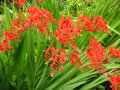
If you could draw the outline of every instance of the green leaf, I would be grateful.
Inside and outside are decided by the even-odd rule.
[[[27,31],[27,68],[28,82],[28,86],[29,90],[32,90],[33,89],[33,85],[35,84],[33,84],[35,69],[35,54],[34,41],[33,33],[29,31],[28,33]]]
[[[72,90],[78,86],[79,86],[87,82],[88,81],[82,81],[84,82],[80,82],[69,85],[64,86],[66,87],[59,89],[62,90],[64,89],[65,90]]]
[[[4,8],[5,20],[5,27],[6,29],[10,28],[10,26],[11,16],[10,18],[11,15],[8,9],[6,2],[4,2]]]
[[[109,26],[107,27],[116,34],[120,36],[120,33],[116,30],[113,28]]]
[[[36,90],[43,90],[44,89],[47,78],[47,76],[48,66],[46,66],[39,81],[35,89]]]
[[[87,84],[81,88],[79,89],[82,90],[89,90],[98,85],[108,80],[109,80],[109,78],[104,76],[105,75],[102,75],[98,78],[97,78],[93,81]]]
[[[22,41],[19,45],[16,51],[15,50],[14,59],[15,64],[13,69],[14,71],[14,67],[17,73],[17,89],[19,90],[22,83],[23,78],[22,78],[26,64],[26,39],[25,38],[27,37],[24,37]]]

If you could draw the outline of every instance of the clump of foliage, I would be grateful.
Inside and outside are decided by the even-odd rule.
[[[89,12],[90,9],[95,9],[97,1],[98,0],[66,0],[66,5],[62,12],[62,13],[67,14],[72,14],[73,16],[77,16],[79,14],[84,14],[88,12]]]

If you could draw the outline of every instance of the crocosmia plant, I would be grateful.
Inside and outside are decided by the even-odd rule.
[[[79,90],[77,89],[84,90],[108,90],[104,87],[114,90],[120,90],[120,74],[119,70],[120,50],[114,44],[106,45],[104,44],[108,41],[103,37],[107,37],[108,39],[114,35],[109,27],[109,22],[101,15],[94,13],[89,15],[80,13],[74,18],[71,13],[67,15],[60,12],[59,7],[56,0],[33,0],[33,3],[26,0],[13,0],[8,7],[7,2],[3,3],[4,16],[5,16],[4,24],[1,24],[0,43],[0,90]]]

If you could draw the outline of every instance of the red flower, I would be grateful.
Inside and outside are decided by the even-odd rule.
[[[109,49],[109,53],[113,55],[115,57],[116,57],[120,58],[120,49],[115,49],[114,46],[111,46]]]
[[[3,46],[1,42],[0,45],[0,53],[5,51]]]
[[[11,25],[10,26],[12,30],[9,30],[10,33],[13,33],[14,38],[16,36],[20,37],[19,36],[22,34],[23,34],[24,31],[26,31],[26,28],[23,24],[22,15],[21,11],[18,16],[17,14],[17,18],[13,18],[11,22]]]
[[[24,0],[14,0],[15,3],[20,7],[25,6],[23,5],[27,2]]]
[[[27,27],[25,28],[30,27],[35,27],[39,29],[39,32],[43,33],[44,35],[45,33],[45,31],[46,33],[49,28],[49,23],[54,21],[53,16],[52,18],[52,13],[51,13],[45,9],[43,8],[39,9],[33,6],[31,6],[27,8],[27,13],[29,14],[29,18],[28,18],[24,20],[24,25]]]
[[[98,29],[101,30],[103,30],[101,31],[107,33],[108,31],[107,23],[108,25],[107,21],[100,16],[99,16],[95,18],[94,25],[98,26]]]
[[[106,59],[105,62],[107,64],[111,63],[109,61],[109,60]]]
[[[81,31],[82,27],[81,29],[80,25],[77,25],[77,27],[75,26],[73,21],[72,20],[71,16],[70,16],[66,19],[64,19],[64,18],[61,14],[60,19],[59,21],[58,19],[58,23],[59,27],[55,32],[54,38],[55,37],[56,37],[60,43],[64,44],[66,46],[72,47],[73,49],[73,45],[75,47],[76,46],[77,48],[77,46],[74,40],[72,39],[76,38],[76,37],[81,35]]]
[[[67,55],[65,50],[64,49],[60,49],[58,50],[59,54],[59,60],[60,64],[65,64],[66,62],[66,55]]]
[[[4,31],[4,35],[3,36],[2,35],[3,39],[1,42],[1,46],[0,44],[1,47],[0,52],[7,52],[11,49],[14,48],[10,46],[10,41],[18,41],[20,36],[23,32],[22,29],[23,31],[23,27],[20,26],[20,23],[22,19],[20,18],[22,18],[21,13],[17,16],[17,18],[16,19],[12,19],[11,26],[10,25],[11,29],[7,29]]]
[[[36,0],[36,2],[43,2],[45,0]]]
[[[14,41],[18,39],[19,37],[16,32],[12,33],[8,30],[4,31],[4,36],[6,39]]]
[[[10,41],[7,39],[3,39],[3,40],[0,44],[0,53],[3,52],[7,52],[11,49],[14,48],[10,46]]]
[[[106,66],[102,65],[104,60],[107,58],[105,49],[104,49],[100,43],[95,39],[93,39],[92,36],[89,40],[90,44],[91,43],[90,47],[87,51],[87,53],[90,59],[90,63],[92,64],[92,68],[96,69],[94,70],[101,68],[99,67],[104,67]]]
[[[76,69],[79,69],[79,65],[80,66],[84,64],[82,63],[80,58],[78,56],[78,52],[74,50],[73,52],[72,50],[72,54],[68,57],[71,59],[71,64],[75,66]]]
[[[93,17],[87,17],[84,13],[82,16],[78,16],[78,20],[80,23],[80,24],[85,30],[93,32],[101,32],[109,34],[108,31],[108,27],[107,26],[108,24],[106,20],[99,16],[95,18],[95,21],[94,19],[94,15],[91,16]]]
[[[51,63],[50,66],[50,73],[52,77],[58,70],[64,70],[63,66],[62,65],[66,63],[66,55],[67,55],[65,50],[63,49],[56,50],[54,47],[50,46],[46,51],[44,55],[45,59],[45,63],[48,64],[46,63]]]
[[[115,76],[115,74],[112,75],[108,74],[108,77],[110,77],[110,83],[113,84],[109,87],[113,89],[111,90],[120,90],[119,85],[120,87],[120,76]]]

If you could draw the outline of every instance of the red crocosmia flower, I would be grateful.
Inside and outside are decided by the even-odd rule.
[[[39,9],[33,6],[31,6],[27,8],[27,13],[29,14],[29,18],[25,19],[24,21],[24,25],[27,27],[33,27],[33,26],[39,29],[39,32],[42,32],[40,33],[45,34],[49,28],[49,23],[54,21],[53,16],[52,18],[52,13],[43,8]]]
[[[63,16],[60,16],[59,24],[59,28],[57,29],[55,33],[55,37],[57,37],[59,42],[65,44],[68,42],[69,42],[70,38],[73,38],[71,37],[74,31],[73,32],[74,28],[74,25],[72,19],[71,21],[71,17],[69,17],[66,19],[63,18]]]
[[[52,13],[43,8],[39,9],[33,6],[31,6],[27,8],[27,13],[29,13],[30,17],[28,18],[34,21],[34,23],[39,23],[37,24],[42,23],[46,24],[50,21],[54,21],[53,16],[52,18]]]
[[[62,65],[60,65],[59,68],[59,70],[64,71],[64,69]]]
[[[83,22],[85,22],[84,25],[87,29],[88,28],[91,26],[92,26],[93,22],[92,19],[94,18],[88,17],[85,15],[84,14],[84,18]],[[83,17],[82,16],[82,18],[83,18]]]
[[[89,41],[91,44],[89,49],[88,47],[87,53],[90,59],[90,64],[91,62],[92,66],[91,68],[94,68],[96,70],[97,69],[98,70],[102,67],[106,67],[102,64],[105,63],[103,61],[107,58],[105,49],[103,47],[101,44],[102,43],[99,43],[95,38],[94,40],[91,36],[89,40]]]
[[[115,74],[112,75],[108,74],[108,77],[110,77],[110,83],[113,85],[110,85],[110,88],[112,88],[112,90],[120,90],[119,85],[120,87],[120,76],[115,76]]]
[[[117,57],[120,58],[120,49],[115,49],[114,46],[111,46],[109,49],[109,53],[112,54],[113,57]]]
[[[67,55],[65,50],[64,49],[60,49],[57,51],[61,54],[59,54],[59,60],[60,58],[59,62],[62,64],[65,64],[66,62],[66,55]]]
[[[13,18],[11,24],[12,30],[18,30],[19,25],[20,21],[17,21],[14,19]]]
[[[11,49],[14,48],[10,46],[10,41],[19,41],[19,39],[20,35],[24,32],[23,31],[22,32],[23,28],[24,27],[20,26],[21,18],[22,18],[21,14],[17,16],[17,18],[12,19],[11,23],[10,24],[11,29],[7,29],[4,31],[4,35],[3,36],[2,35],[3,39],[1,42],[2,49],[1,50],[3,51],[0,51],[1,52],[7,52]]]
[[[73,49],[73,45],[74,46],[78,47],[77,46],[74,40],[72,39],[76,38],[76,37],[81,35],[81,31],[82,27],[80,27],[80,25],[75,26],[73,21],[72,20],[71,16],[70,16],[66,19],[64,19],[64,18],[61,14],[60,19],[59,21],[58,19],[58,23],[59,27],[55,32],[54,38],[55,37],[56,37],[60,43],[64,44],[66,46],[72,47]]]
[[[36,0],[36,2],[43,2],[45,0]]]
[[[10,41],[7,39],[3,39],[3,40],[0,44],[0,53],[3,52],[7,52],[14,47],[10,47]]]
[[[10,26],[12,30],[10,31],[9,29],[9,32],[13,33],[15,37],[16,36],[21,36],[19,35],[23,34],[24,31],[26,31],[26,27],[24,25],[22,18],[22,13],[20,12],[18,16],[17,14],[17,18],[13,18],[11,22],[11,25]]]
[[[50,66],[50,73],[52,77],[58,70],[62,70],[63,72],[64,69],[62,65],[66,63],[66,55],[67,55],[65,50],[64,49],[60,49],[56,50],[54,47],[50,46],[46,51],[44,55],[46,65],[47,63],[51,63]]]
[[[94,25],[97,25],[99,27],[97,28],[103,31],[101,32],[106,32],[104,33],[108,32],[108,27],[107,26],[108,22],[100,16],[99,16],[95,18]]]
[[[93,28],[93,21],[94,15],[91,16],[93,17],[87,17],[84,13],[81,17],[79,14],[78,19],[79,22],[82,22],[80,23],[83,28],[88,31],[95,32],[97,31],[95,30],[97,29]]]
[[[1,42],[0,44],[0,53],[1,53],[5,51],[3,46]]]
[[[79,21],[79,17],[81,16],[78,15],[77,23],[76,27],[78,35],[79,36],[80,36],[83,28],[81,25],[82,23],[80,19]]]
[[[11,32],[13,33],[16,32],[23,33],[24,32],[26,28],[24,27],[22,17],[22,13],[20,11],[19,14],[18,13],[17,18],[13,18],[10,24],[10,26],[12,30]]]
[[[111,63],[109,61],[109,60],[106,59],[105,62],[107,64]]]
[[[71,59],[71,64],[75,66],[76,69],[79,69],[79,65],[80,66],[84,64],[82,63],[80,58],[78,56],[78,52],[74,50],[73,52],[72,50],[72,54],[68,57]]]
[[[95,21],[94,19],[94,15],[91,16],[93,17],[87,17],[84,13],[82,16],[78,16],[78,21],[81,23],[81,27],[82,25],[84,29],[88,31],[95,32],[101,32],[109,34],[108,31],[108,27],[107,26],[108,24],[106,20],[99,16],[95,18]]]
[[[19,7],[25,6],[23,5],[27,2],[24,0],[14,0],[14,4],[15,2],[18,6]]]
[[[12,33],[11,32],[7,30],[5,31],[4,32],[4,36],[6,39],[14,41],[18,39],[20,37],[15,33],[16,32]]]
[[[7,30],[3,32],[5,33],[4,34],[5,38],[9,39],[13,39],[14,38],[13,33],[12,33]]]

